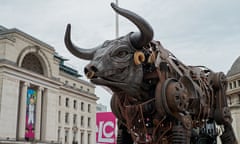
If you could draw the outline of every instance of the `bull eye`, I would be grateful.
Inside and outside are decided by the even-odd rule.
[[[126,56],[127,54],[128,56],[128,51],[120,51],[117,53],[117,57],[122,58]]]

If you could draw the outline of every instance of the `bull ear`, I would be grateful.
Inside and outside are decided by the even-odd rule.
[[[68,24],[66,29],[64,41],[65,41],[65,44],[68,49],[71,53],[77,57],[81,58],[82,59],[88,60],[92,60],[94,55],[94,54],[98,48],[99,47],[97,47],[90,49],[83,49],[76,46],[72,43],[71,38],[71,26],[72,25]]]
[[[119,7],[116,4],[112,3],[111,4],[112,8],[119,14],[128,19],[136,25],[140,31],[141,32],[136,32],[131,35],[130,39],[132,44],[136,49],[140,49],[144,46],[145,46],[152,40],[153,36],[154,33],[152,28],[150,24],[141,17],[133,12],[130,11]]]

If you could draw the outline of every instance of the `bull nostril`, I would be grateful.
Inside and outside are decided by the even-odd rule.
[[[84,68],[84,73],[87,74],[89,70],[86,68]]]
[[[88,66],[84,68],[84,72],[88,79],[89,78],[90,79],[94,77],[95,76],[95,72],[97,72],[97,68],[93,66]]]
[[[95,72],[97,72],[98,71],[96,67],[95,66],[91,66],[90,69]]]

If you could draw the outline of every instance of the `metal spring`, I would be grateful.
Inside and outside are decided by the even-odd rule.
[[[173,125],[172,134],[172,144],[190,144],[190,141],[191,131],[186,129],[181,125],[175,125],[174,127]]]

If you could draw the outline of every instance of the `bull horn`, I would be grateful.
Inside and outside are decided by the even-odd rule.
[[[154,33],[152,28],[150,24],[147,22],[141,17],[133,12],[130,11],[119,7],[116,4],[112,3],[111,4],[112,8],[119,14],[123,16],[128,19],[136,25],[140,31],[141,32],[135,32],[131,35],[130,39],[132,44],[136,49],[140,49],[144,46],[145,46],[152,40],[153,36]]]
[[[95,52],[98,48],[99,47],[97,47],[90,49],[83,49],[76,46],[72,43],[71,38],[71,26],[72,25],[68,24],[66,29],[64,41],[65,41],[65,44],[68,49],[71,53],[77,57],[81,58],[82,59],[88,60],[92,60]]]

